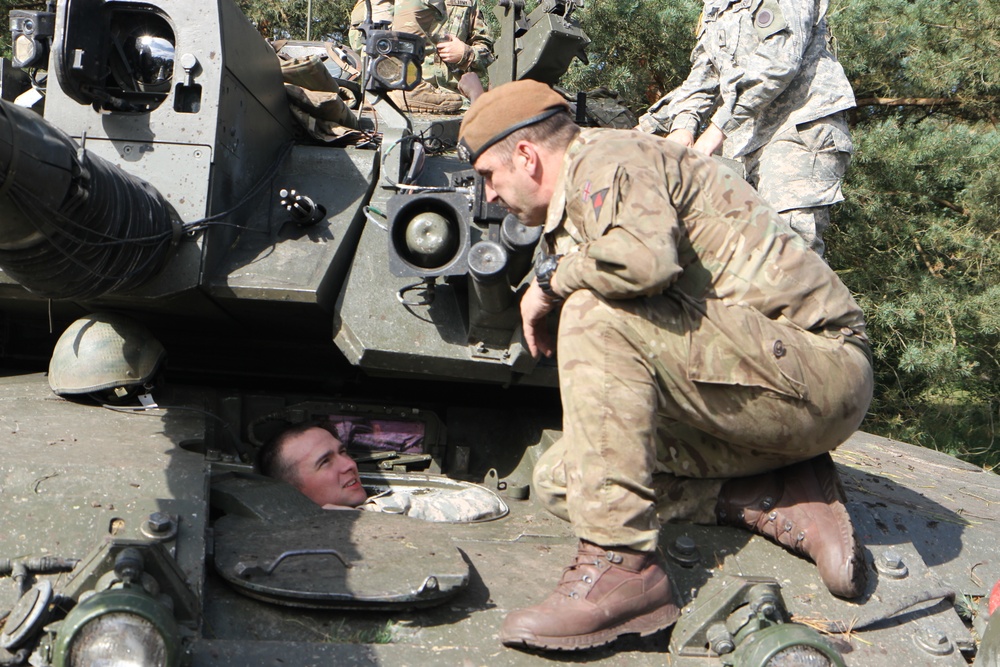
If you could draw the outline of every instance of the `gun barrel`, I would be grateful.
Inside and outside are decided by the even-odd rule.
[[[0,99],[0,269],[31,292],[52,299],[87,299],[134,288],[158,273],[180,231],[171,205],[152,186],[93,154],[81,150],[72,139],[34,113]]]

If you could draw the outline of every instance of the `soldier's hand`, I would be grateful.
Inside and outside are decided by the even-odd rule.
[[[694,136],[689,130],[683,129],[679,129],[669,133],[666,137],[669,140],[689,148],[693,147],[695,143]]]
[[[524,337],[533,358],[537,359],[543,354],[547,357],[551,357],[555,351],[553,340],[547,326],[546,316],[553,310],[556,304],[552,298],[545,294],[533,279],[522,298],[520,307]]]
[[[707,155],[711,155],[715,153],[722,144],[725,138],[725,134],[715,124],[710,124],[694,144],[693,148]]]
[[[471,47],[451,34],[446,34],[444,40],[436,44],[437,53],[443,62],[450,64],[458,64],[464,61]]]

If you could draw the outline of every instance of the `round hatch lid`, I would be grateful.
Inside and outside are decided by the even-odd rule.
[[[397,515],[349,510],[332,510],[293,521],[268,522],[231,515],[220,518],[214,526],[215,566],[221,576],[246,595],[266,601],[295,607],[316,608],[392,609],[428,606],[442,602],[466,587],[469,581],[469,566],[447,536],[445,526]]]

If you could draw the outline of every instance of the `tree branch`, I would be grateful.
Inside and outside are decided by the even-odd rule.
[[[866,106],[956,106],[962,103],[958,100],[947,98],[924,98],[902,97],[895,98],[875,97],[857,99],[855,104],[859,107]]]
[[[969,214],[967,210],[959,205],[944,199],[927,195],[925,195],[930,201],[954,211],[964,216],[968,216]],[[886,191],[884,194],[888,196],[900,196],[917,197],[922,196],[917,193],[906,191]]]
[[[930,274],[935,278],[939,280],[944,280],[944,276],[940,272],[941,266],[940,262],[936,265],[932,265],[927,254],[917,238],[912,238],[913,242],[923,263]],[[943,309],[943,313],[950,330],[952,347],[957,349],[957,332],[949,309],[946,305]]]

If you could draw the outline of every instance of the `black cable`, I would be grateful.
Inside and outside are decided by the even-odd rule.
[[[182,227],[185,232],[198,231],[205,228],[206,223],[211,223],[229,216],[244,205],[276,176],[281,164],[294,146],[294,142],[288,142],[268,170],[247,192],[235,205],[224,211],[201,219],[183,223]]]
[[[170,205],[144,182],[85,151],[80,159],[83,176],[79,181],[79,191],[66,199],[57,210],[43,204],[25,187],[12,182],[10,198],[46,241],[23,249],[0,251],[0,263],[8,274],[31,291],[47,298],[83,300],[139,286],[160,270],[176,236],[182,232],[195,233],[216,225],[248,230],[247,226],[219,221],[243,206],[274,178],[293,145],[289,141],[267,171],[235,205],[224,211],[201,219],[176,225]]]
[[[56,211],[33,198],[25,187],[13,183],[9,197],[47,242],[20,249],[0,251],[0,261],[5,271],[30,290],[46,297],[86,299],[135,286],[147,280],[162,266],[176,231],[170,206],[164,199],[138,179],[89,153],[84,153],[79,162],[85,176],[73,185],[79,190],[64,200]]]

